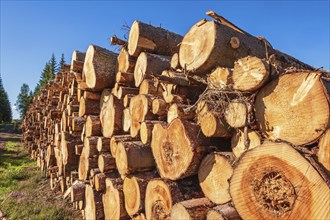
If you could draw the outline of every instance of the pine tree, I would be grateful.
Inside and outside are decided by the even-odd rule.
[[[24,83],[21,87],[20,92],[17,98],[17,100],[15,104],[17,110],[20,114],[20,117],[23,118],[31,102],[33,97],[29,87],[28,85]]]
[[[12,113],[10,103],[7,92],[5,90],[3,86],[2,81],[1,74],[0,77],[0,122],[10,122],[12,119]]]
[[[58,71],[58,68],[56,59],[54,53],[53,53],[50,60],[49,59],[50,71],[49,78],[52,79],[54,79],[55,75],[55,73],[59,72]]]
[[[59,69],[63,69],[64,65],[66,64],[64,55],[62,52],[61,57],[60,64],[59,65]]]

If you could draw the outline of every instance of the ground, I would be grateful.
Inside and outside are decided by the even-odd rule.
[[[46,179],[44,173],[38,169],[36,162],[30,159],[30,155],[25,151],[22,143],[21,142],[21,134],[15,134],[13,125],[0,125],[0,220],[11,219],[64,219],[80,219],[80,212],[72,210],[71,205],[63,200],[63,195],[59,192],[55,193],[50,190],[49,180]]]

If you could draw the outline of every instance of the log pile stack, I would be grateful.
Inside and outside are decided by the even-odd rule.
[[[113,36],[110,43],[122,46],[119,54],[94,45],[89,46],[86,53],[74,51],[71,64],[60,71],[56,76],[34,99],[24,119],[24,141],[32,156],[49,177],[52,190],[61,190],[76,209],[80,209],[85,219],[280,219],[326,219],[330,217],[329,208],[329,143],[330,137],[329,96],[330,86],[329,75],[273,48],[267,40],[249,34],[210,10],[211,22],[204,19],[195,24],[184,37],[172,32],[137,21],[133,22],[127,42]]]

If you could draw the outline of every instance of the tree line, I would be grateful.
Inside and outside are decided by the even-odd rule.
[[[42,88],[47,84],[49,80],[51,80],[55,78],[55,74],[62,68],[65,63],[65,61],[64,54],[61,55],[60,62],[58,63],[54,54],[53,53],[50,59],[45,65],[41,73],[39,81],[33,91],[31,90],[30,89],[29,85],[25,83],[23,83],[20,89],[20,93],[18,94],[17,99],[15,105],[16,109],[19,113],[21,118],[23,118],[27,110],[35,95],[37,95]]]
[[[10,122],[12,119],[12,113],[10,103],[7,92],[5,91],[2,80],[1,75],[0,76],[0,123],[6,122]]]

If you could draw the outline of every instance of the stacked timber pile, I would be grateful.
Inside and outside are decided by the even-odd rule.
[[[86,53],[74,51],[70,67],[62,69],[57,75],[35,98],[25,117],[23,125],[26,146],[50,179],[51,189],[62,191],[76,209],[80,209],[85,219],[297,219],[330,219],[330,212],[327,206],[330,202],[329,160],[330,136],[329,98],[330,84],[329,75],[275,49],[263,38],[251,35],[210,10],[211,22],[204,19],[195,24],[184,37],[164,29],[136,21],[131,26],[128,42],[113,36],[110,43],[122,46],[119,54],[94,45],[89,46]]]

